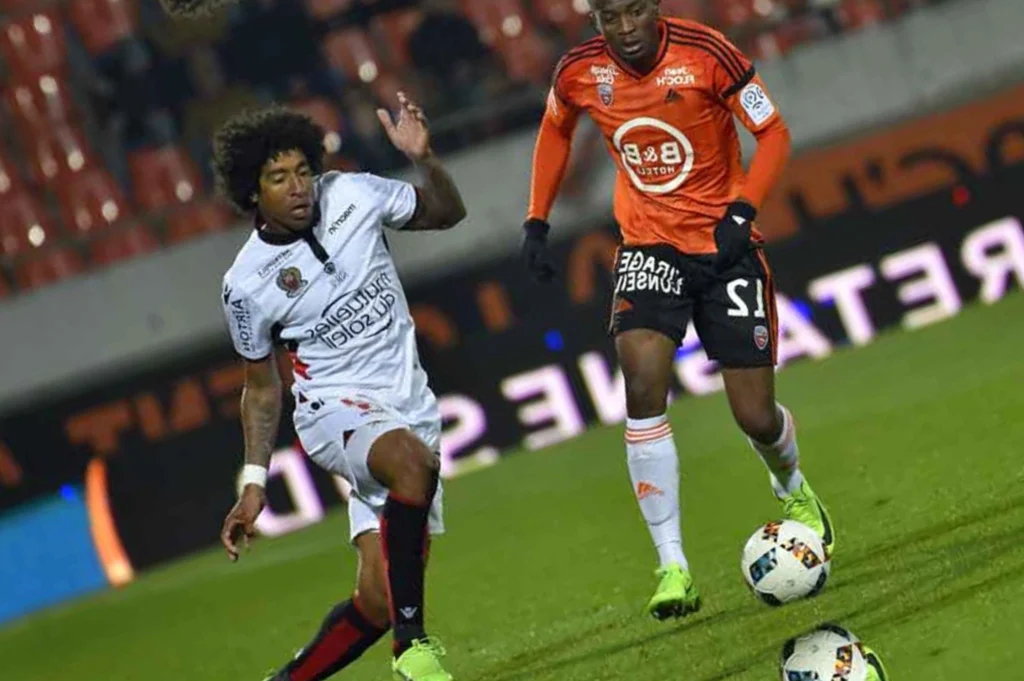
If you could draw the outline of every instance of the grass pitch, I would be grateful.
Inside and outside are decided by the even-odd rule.
[[[716,681],[777,679],[777,653],[784,639],[826,619],[845,624],[882,654],[897,681],[1020,680],[1018,642],[1024,638],[1024,358],[1024,296],[1017,294],[993,307],[969,309],[955,320],[915,332],[891,335],[866,348],[787,368],[780,374],[780,397],[796,414],[805,473],[832,511],[839,535],[832,577],[822,596],[775,610],[764,606],[746,591],[739,569],[740,549],[756,525],[779,515],[762,466],[732,424],[723,395],[677,401],[671,413],[681,458],[686,550],[706,603],[703,612],[680,622],[657,623],[640,612],[654,587],[655,556],[628,483],[620,427],[596,429],[569,443],[536,453],[510,456],[499,465],[447,484],[447,536],[434,545],[428,579],[428,624],[449,648],[448,666],[458,680],[517,681],[596,681],[600,679]],[[328,607],[349,594],[355,569],[343,511],[315,527],[280,539],[261,541],[234,566],[217,549],[146,575],[130,586],[27,618],[0,632],[0,677],[8,681],[259,681],[264,671],[282,664],[316,629]],[[388,645],[383,642],[338,678],[364,681],[389,678]]]

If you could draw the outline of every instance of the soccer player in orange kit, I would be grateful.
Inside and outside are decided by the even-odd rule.
[[[549,281],[555,275],[547,253],[548,217],[568,162],[574,127],[581,113],[587,112],[602,132],[617,169],[613,210],[623,239],[616,259],[611,331],[625,379],[628,420],[624,437],[631,482],[660,559],[658,589],[646,607],[655,618],[679,617],[700,609],[700,598],[683,551],[680,524],[678,459],[666,408],[674,358],[691,320],[708,356],[720,365],[728,399],[735,420],[770,471],[771,485],[787,516],[818,531],[830,556],[835,540],[829,515],[801,474],[793,417],[775,398],[777,324],[772,275],[755,224],[756,212],[783,169],[791,148],[788,129],[751,62],[719,32],[696,22],[660,16],[659,0],[591,0],[592,18],[600,35],[568,51],[557,65],[536,144],[523,252],[528,268],[539,281]],[[757,138],[757,151],[747,172],[743,169],[735,117]]]

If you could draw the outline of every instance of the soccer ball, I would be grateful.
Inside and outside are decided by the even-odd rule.
[[[770,605],[777,606],[799,599],[816,595],[824,586],[829,575],[830,567],[821,539],[813,529],[801,523],[790,520],[770,522],[759,528],[746,543],[742,556],[742,570],[748,585],[759,598]]]
[[[781,681],[887,681],[887,674],[878,656],[864,646],[856,636],[844,628],[835,624],[825,624],[804,635],[791,639],[784,644],[781,657]]]

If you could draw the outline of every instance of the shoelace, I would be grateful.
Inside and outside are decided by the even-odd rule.
[[[438,657],[442,657],[446,656],[446,650],[440,640],[434,637],[427,637],[413,641],[412,646],[414,648],[422,648],[434,653]]]

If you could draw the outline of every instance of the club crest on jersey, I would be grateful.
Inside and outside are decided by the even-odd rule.
[[[279,271],[276,281],[276,285],[285,292],[288,298],[294,298],[305,288],[308,282],[302,278],[300,270],[296,267],[288,267]]]
[[[769,341],[769,331],[764,325],[757,325],[753,331],[753,336],[756,347],[760,350],[764,350],[767,346]]]
[[[614,93],[612,84],[608,83],[597,83],[597,90],[600,100],[606,107],[612,106]]]

